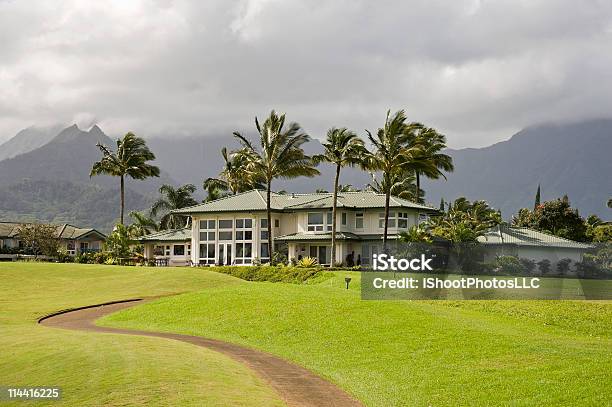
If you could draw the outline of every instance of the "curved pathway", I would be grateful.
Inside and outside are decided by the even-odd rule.
[[[171,339],[189,343],[223,353],[242,363],[246,364],[275,389],[288,406],[361,406],[363,405],[341,389],[304,368],[267,353],[222,341],[200,337],[180,334],[123,329],[97,326],[94,323],[96,319],[114,312],[142,303],[143,299],[135,299],[102,304],[62,311],[42,318],[38,321],[43,325],[67,329],[119,334],[138,335]]]

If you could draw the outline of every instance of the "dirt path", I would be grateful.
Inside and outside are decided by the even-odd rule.
[[[67,329],[91,331],[106,333],[136,335],[165,338],[181,341],[208,348],[223,353],[248,366],[258,374],[276,390],[284,401],[290,406],[362,406],[362,404],[336,386],[307,370],[270,354],[218,340],[179,334],[122,329],[96,326],[93,321],[103,316],[142,303],[143,300],[130,300],[76,309],[54,314],[40,319],[39,323],[48,326]]]

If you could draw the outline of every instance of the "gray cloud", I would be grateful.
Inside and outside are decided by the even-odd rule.
[[[9,137],[20,129],[35,124],[79,122],[84,125],[96,122],[112,135],[132,130],[144,135],[219,134],[236,129],[251,129],[254,115],[264,115],[272,108],[287,112],[289,120],[299,121],[314,137],[321,137],[330,126],[348,126],[358,131],[380,127],[386,109],[406,109],[411,119],[423,121],[446,132],[453,147],[489,145],[525,126],[544,121],[569,121],[612,114],[612,4],[608,1],[404,1],[332,1],[251,0],[234,3],[215,1],[18,2],[0,0],[0,125],[0,139]]]

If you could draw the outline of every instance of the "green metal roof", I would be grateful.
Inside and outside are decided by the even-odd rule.
[[[170,241],[182,242],[191,240],[191,228],[184,228],[178,229],[166,230],[140,237],[139,240],[141,242],[158,242],[156,241],[165,242],[172,242]]]
[[[223,212],[246,211],[266,211],[265,191],[253,190],[246,192],[229,196],[212,201],[173,211],[175,213],[189,214]],[[333,193],[293,194],[280,194],[272,192],[271,197],[271,209],[278,212],[288,212],[301,210],[324,209],[331,209],[333,205]],[[338,193],[338,208],[367,209],[384,208],[385,196],[374,192],[363,191],[361,192],[346,192]],[[436,213],[436,209],[425,205],[417,204],[407,200],[392,196],[390,202],[390,208],[411,208]]]
[[[505,225],[500,225],[490,229],[482,236],[478,237],[478,242],[485,244],[492,245],[511,244],[521,246],[548,247],[574,248],[577,249],[587,249],[593,247],[587,244],[577,242],[527,228],[521,227],[513,227]]]
[[[57,237],[61,239],[77,239],[89,234],[97,234],[101,239],[105,239],[107,236],[93,228],[82,228],[67,224],[60,225],[55,225],[57,228]],[[14,238],[18,236],[18,232],[22,224],[28,225],[33,223],[4,222],[0,222],[0,237],[9,238]]]

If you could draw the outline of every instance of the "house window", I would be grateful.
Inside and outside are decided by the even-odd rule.
[[[157,256],[162,256],[164,253],[164,246],[160,245],[156,245],[155,247],[154,245],[154,255]]]
[[[187,247],[187,255],[190,256],[191,254],[191,244],[188,244]]]
[[[404,229],[408,228],[408,213],[406,212],[399,212],[398,215],[397,223],[399,228],[403,228]]]
[[[388,227],[391,228],[395,228],[396,226],[396,213],[394,212],[389,212]],[[379,213],[379,228],[382,229],[384,228],[384,220],[385,216],[384,211],[383,213]]]
[[[201,220],[200,223],[200,241],[199,264],[215,264],[215,238],[216,220]]]
[[[274,227],[278,228],[279,226],[280,228],[280,223],[279,219],[275,219],[274,222]]]
[[[253,233],[252,229],[253,223],[252,219],[245,218],[247,219],[236,219],[236,232],[235,255],[235,264],[250,264],[252,261],[252,243]]]
[[[341,217],[341,224],[344,226],[348,225],[347,224],[347,214],[346,212],[342,212]]]
[[[210,241],[214,242],[215,238],[216,220],[201,220],[200,223],[200,241]]]
[[[364,213],[356,213],[355,216],[355,228],[358,229],[363,229],[364,227]]]
[[[316,213],[308,213],[307,217],[308,222],[307,229],[309,231],[323,231],[324,227],[324,224],[323,213],[319,212],[314,212]]]
[[[269,237],[269,233],[267,229],[268,224],[267,219],[261,219],[261,226],[260,235],[261,239],[260,248],[260,261],[264,263],[270,261],[269,246],[267,240]]]
[[[227,241],[233,239],[233,230],[232,232],[233,224],[233,220],[229,219],[231,220],[219,220],[219,233],[218,238],[221,242],[221,240]]]
[[[170,251],[171,246],[170,245],[166,245],[165,248],[165,256],[170,256],[171,250]]]
[[[418,220],[418,222],[419,224],[427,222],[429,220],[429,216],[428,215],[423,213],[419,213]]]
[[[325,231],[323,230],[332,231],[332,212],[328,212],[324,214],[325,213],[319,212],[312,213],[308,213],[308,221],[307,230],[310,231]]]
[[[176,256],[184,256],[185,254],[185,245],[174,245],[173,248],[173,255]]]
[[[235,260],[236,264],[250,264],[252,257],[252,242],[236,242],[236,254]]]

